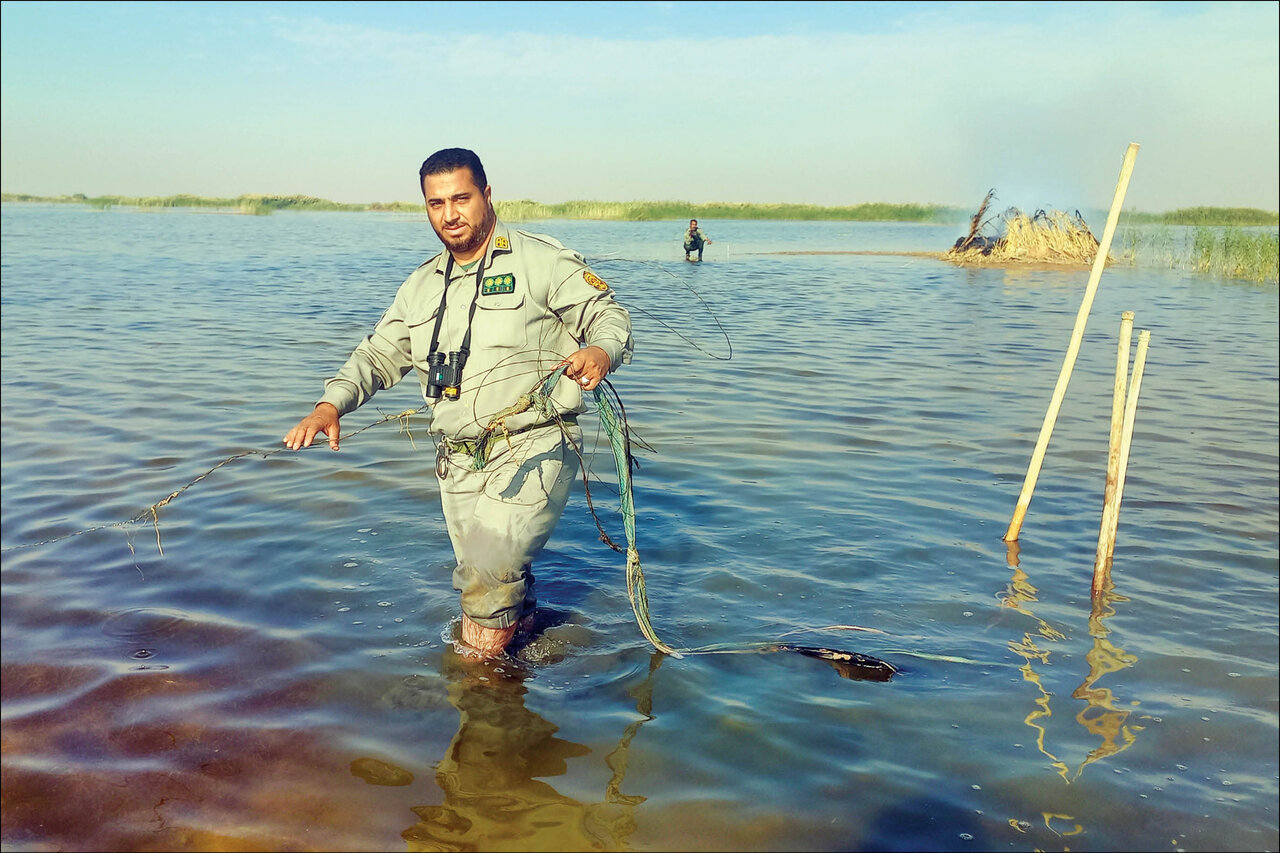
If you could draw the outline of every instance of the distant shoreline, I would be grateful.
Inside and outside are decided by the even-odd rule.
[[[494,201],[499,216],[510,221],[569,219],[607,221],[676,221],[690,218],[728,220],[909,222],[942,225],[962,224],[973,214],[966,208],[931,204],[868,203],[831,207],[815,205],[790,204],[659,201],[616,202],[600,201],[572,201],[556,204],[545,204],[528,200]],[[308,196],[243,195],[232,198],[206,197],[184,194],[163,197],[89,196],[78,194],[66,196],[41,196],[7,192],[0,194],[0,201],[11,203],[80,204],[103,210],[118,207],[150,209],[197,208],[224,210],[253,215],[267,215],[279,211],[316,211],[424,213],[421,202],[403,202],[346,204]],[[1159,213],[1124,211],[1120,219],[1130,225],[1146,224],[1247,227],[1280,225],[1279,212],[1252,208],[1200,206]]]

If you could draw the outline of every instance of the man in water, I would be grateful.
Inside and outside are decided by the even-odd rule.
[[[314,409],[287,433],[283,441],[290,450],[309,446],[322,433],[336,452],[339,446],[339,419],[415,368],[431,412],[430,432],[437,443],[436,469],[444,514],[457,562],[452,582],[461,595],[463,645],[482,658],[500,655],[520,626],[530,627],[534,605],[532,558],[545,544],[562,513],[578,470],[581,436],[575,417],[585,410],[582,392],[594,389],[609,372],[630,361],[633,347],[630,318],[606,283],[588,268],[583,257],[551,238],[512,229],[497,218],[483,166],[472,150],[453,148],[437,151],[423,163],[418,176],[431,226],[446,249],[422,265],[403,282],[389,308],[332,379]],[[533,408],[507,417],[482,469],[473,471],[475,441],[498,414],[509,408],[560,364],[567,367],[550,394],[558,419]]]
[[[701,262],[704,245],[709,245],[712,241],[700,230],[697,219],[691,219],[683,243],[686,261],[690,261],[690,251],[697,251],[697,262]]]

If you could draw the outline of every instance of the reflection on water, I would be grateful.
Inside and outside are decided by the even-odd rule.
[[[1047,727],[1042,722],[1052,716],[1051,701],[1054,694],[1048,690],[1034,664],[1049,668],[1053,645],[1066,639],[1065,635],[1032,612],[1030,605],[1038,601],[1037,590],[1021,567],[1016,543],[1008,543],[1007,559],[1014,571],[1009,583],[998,598],[1003,605],[1027,617],[1035,623],[1035,629],[1009,642],[1009,649],[1025,661],[1020,669],[1024,680],[1032,684],[1039,695],[1033,700],[1035,707],[1023,721],[1035,731],[1037,748],[1047,757],[1058,774],[1069,783],[1078,779],[1087,765],[1122,752],[1132,746],[1143,727],[1128,722],[1133,710],[1117,708],[1112,689],[1096,685],[1099,680],[1137,664],[1138,658],[1110,641],[1110,630],[1105,624],[1106,619],[1115,615],[1114,603],[1130,600],[1116,592],[1109,575],[1103,589],[1093,598],[1088,622],[1092,645],[1086,655],[1088,671],[1084,679],[1070,694],[1073,699],[1084,701],[1086,705],[1074,718],[1087,732],[1101,739],[1101,743],[1089,752],[1074,772],[1046,746]]]
[[[1093,601],[1093,606],[1089,620],[1089,632],[1094,642],[1086,657],[1089,667],[1087,678],[1070,694],[1073,698],[1086,701],[1088,705],[1076,715],[1076,719],[1086,730],[1102,739],[1102,743],[1090,752],[1077,770],[1074,778],[1078,778],[1087,764],[1118,754],[1133,745],[1137,735],[1144,727],[1127,723],[1133,711],[1115,708],[1112,689],[1096,686],[1096,682],[1104,676],[1117,673],[1138,663],[1138,657],[1115,645],[1108,638],[1111,631],[1104,624],[1104,619],[1115,615],[1113,602],[1126,602],[1130,600],[1116,592],[1109,577],[1103,588]]]
[[[436,771],[436,780],[444,794],[444,804],[413,807],[418,821],[402,833],[410,851],[519,850],[612,850],[623,849],[637,827],[632,810],[647,798],[622,793],[630,744],[643,722],[652,719],[652,678],[664,656],[656,652],[652,654],[649,675],[633,692],[642,718],[630,724],[605,762],[613,772],[601,802],[587,804],[560,794],[545,778],[564,775],[569,760],[590,754],[590,748],[554,736],[559,728],[525,706],[527,670],[510,662],[478,661],[459,656],[452,647],[445,648],[441,670],[449,681],[448,698],[460,715],[458,729]]]
[[[1035,632],[1028,631],[1018,640],[1009,642],[1009,649],[1025,661],[1021,668],[1022,677],[1035,687],[1039,695],[1034,701],[1036,708],[1025,717],[1024,723],[1036,731],[1036,744],[1040,752],[1051,760],[1052,765],[1064,779],[1068,779],[1069,767],[1045,746],[1046,728],[1040,721],[1052,715],[1050,701],[1053,694],[1043,684],[1041,676],[1032,665],[1034,661],[1048,667],[1051,650],[1047,645],[1042,648],[1036,637],[1048,644],[1064,639],[1064,635],[1031,612],[1027,605],[1036,602],[1037,589],[1030,582],[1026,573],[1016,566],[1014,574],[1000,599],[1005,607],[1011,608],[1033,620],[1036,626]]]

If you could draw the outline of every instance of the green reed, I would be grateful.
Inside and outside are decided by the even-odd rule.
[[[1280,225],[1280,213],[1254,208],[1226,207],[1202,207],[1182,208],[1160,214],[1128,211],[1122,213],[1120,221],[1125,225],[1230,226],[1247,227]]]
[[[938,205],[867,203],[850,206],[828,207],[800,204],[733,203],[725,202],[695,203],[680,201],[648,201],[618,202],[574,200],[556,204],[546,204],[528,200],[494,202],[499,215],[513,221],[544,219],[582,219],[616,221],[660,221],[690,219],[805,221],[887,221],[948,224],[963,222],[968,214],[963,209]]]
[[[1220,275],[1266,281],[1276,279],[1276,238],[1238,229],[1280,225],[1280,213],[1253,208],[1194,207],[1161,213],[1123,212],[1120,258],[1134,262],[1140,254],[1146,263],[1200,270]],[[716,202],[654,201],[619,202],[574,200],[551,205],[526,199],[494,201],[498,214],[511,222],[560,219],[616,221],[677,221],[695,218],[706,220],[865,221],[952,224],[967,222],[970,213],[963,208],[932,204],[865,203],[847,206]],[[149,209],[194,208],[233,210],[252,215],[264,215],[283,210],[316,211],[369,211],[424,214],[422,201],[342,203],[304,195],[271,195],[247,194],[234,197],[206,197],[189,194],[150,197],[65,195],[52,197],[3,192],[1,201],[84,204],[103,211],[119,206]],[[1175,238],[1172,232],[1151,231],[1152,226],[1189,226],[1212,229],[1216,238],[1202,237],[1199,249]]]
[[[529,200],[497,200],[494,205],[501,217],[514,221],[565,219],[615,221],[659,221],[695,218],[720,219],[827,221],[891,221],[948,224],[964,221],[968,213],[960,208],[937,205],[874,203],[835,207],[802,204],[696,203],[681,201],[646,201],[624,202],[574,200],[555,204],[546,204]],[[107,195],[90,198],[83,194],[49,197],[4,192],[2,201],[10,202],[77,203],[103,210],[113,207],[230,209],[261,215],[280,210],[341,211],[374,211],[408,213],[424,213],[423,202],[382,202],[346,204],[308,196],[248,195],[233,197],[204,197],[187,194],[153,197]]]
[[[116,195],[88,197],[83,194],[49,197],[10,193],[4,193],[0,200],[7,202],[28,202],[86,204],[98,210],[106,210],[116,206],[146,209],[187,208],[236,210],[253,215],[266,215],[278,210],[361,211],[375,208],[366,204],[345,204],[303,195],[278,195],[246,194],[235,197],[208,197],[186,194],[163,196],[135,197]]]
[[[1193,267],[1196,271],[1232,278],[1241,278],[1256,281],[1277,281],[1280,264],[1280,236],[1274,233],[1246,232],[1238,228],[1213,229],[1197,228],[1194,242]]]
[[[1270,230],[1247,230],[1237,227],[1219,227],[1199,226],[1189,229],[1158,227],[1128,227],[1121,232],[1119,259],[1132,265],[1155,266],[1189,270],[1218,277],[1263,282],[1275,282],[1280,279],[1280,234]]]

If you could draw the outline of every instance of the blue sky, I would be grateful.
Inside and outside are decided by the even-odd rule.
[[[496,198],[785,202],[839,205],[881,201],[974,205],[994,186],[1002,205],[1106,209],[1130,141],[1142,144],[1125,207],[1156,211],[1198,205],[1280,208],[1280,3],[51,3],[3,2],[0,26],[0,183],[6,193],[124,195],[296,193],[350,202],[416,200],[416,168],[434,149],[463,145],[482,155]]]

